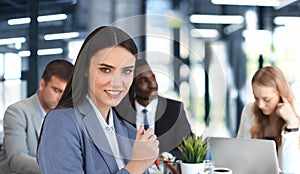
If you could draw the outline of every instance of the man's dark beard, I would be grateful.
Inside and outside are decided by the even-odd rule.
[[[142,101],[149,101],[151,99],[149,97],[137,96],[136,95],[136,99]]]

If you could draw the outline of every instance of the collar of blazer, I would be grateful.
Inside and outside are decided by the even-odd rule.
[[[25,112],[26,110],[30,113],[31,117],[32,121],[34,125],[37,137],[39,137],[38,136],[40,132],[42,121],[42,116],[41,118],[42,112],[40,111],[40,107],[38,103],[38,97],[36,92],[35,94],[25,100],[24,101],[27,106],[26,105]]]
[[[100,153],[103,157],[105,160],[111,171],[116,171],[117,167],[117,165],[108,141],[105,134],[103,129],[102,129],[96,114],[93,109],[93,108],[86,98],[84,99],[81,104],[80,103],[76,109],[75,108],[76,117],[78,120],[81,127],[85,134],[96,146]],[[131,146],[130,142],[128,138],[128,132],[122,121],[116,115],[113,110],[114,121],[114,125],[117,136],[118,143],[122,143],[122,145],[120,149],[121,154],[123,155],[125,159],[130,159],[131,153]],[[126,149],[124,152],[124,148]]]

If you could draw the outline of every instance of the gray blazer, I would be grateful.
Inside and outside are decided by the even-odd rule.
[[[99,174],[124,173],[129,174],[125,169],[118,170],[117,164],[113,155],[107,139],[98,119],[92,107],[88,101],[86,99],[77,107],[72,108],[56,109],[49,112],[45,119],[40,138],[40,143],[38,147],[38,160],[43,174],[58,174],[62,173],[83,174]],[[114,128],[116,132],[120,151],[124,158],[124,163],[127,164],[131,158],[132,146],[134,142],[136,134],[136,129],[130,124],[116,116],[115,112],[113,113],[114,121]]]
[[[2,148],[0,152],[0,173],[3,174],[13,173],[32,174],[39,174],[41,173],[37,162],[35,157],[38,139],[39,134],[42,120],[42,113],[39,107],[37,94],[35,94],[30,97],[24,100],[18,102],[9,106],[5,112],[4,117],[3,123],[4,127],[4,137],[3,144]]]

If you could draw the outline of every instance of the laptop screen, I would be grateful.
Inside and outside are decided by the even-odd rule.
[[[209,137],[207,140],[209,145],[211,158],[215,163],[215,167],[224,167],[232,169],[234,174],[279,174],[279,166],[278,162],[275,142],[271,140],[251,139],[224,138],[218,137]]]

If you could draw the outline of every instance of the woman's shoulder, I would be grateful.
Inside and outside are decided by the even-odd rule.
[[[57,108],[50,111],[49,111],[48,115],[52,114],[53,115],[61,114],[65,114],[74,112],[74,108],[68,107],[70,108]]]
[[[70,130],[72,131],[75,129],[73,128],[78,129],[80,126],[78,120],[76,119],[76,115],[74,109],[72,108],[64,108],[60,109],[55,109],[50,111],[46,116],[44,120],[43,127],[45,127],[45,129],[49,128],[53,130],[54,129],[56,129],[56,131]]]
[[[244,106],[243,111],[244,112],[252,113],[252,108],[254,104],[254,102],[249,102],[251,103],[248,103]]]
[[[246,104],[243,109],[242,114],[242,119],[247,119],[245,118],[252,119],[253,117],[253,115],[252,108],[254,104],[254,102],[252,102],[247,104]]]
[[[251,109],[254,104],[254,102],[250,102],[246,104],[245,107],[246,108],[247,108]]]
[[[50,120],[53,119],[62,121],[65,120],[73,119],[73,116],[71,115],[74,115],[74,109],[72,108],[62,108],[58,109],[54,109],[49,112],[48,113],[46,117],[48,121],[50,118]]]

